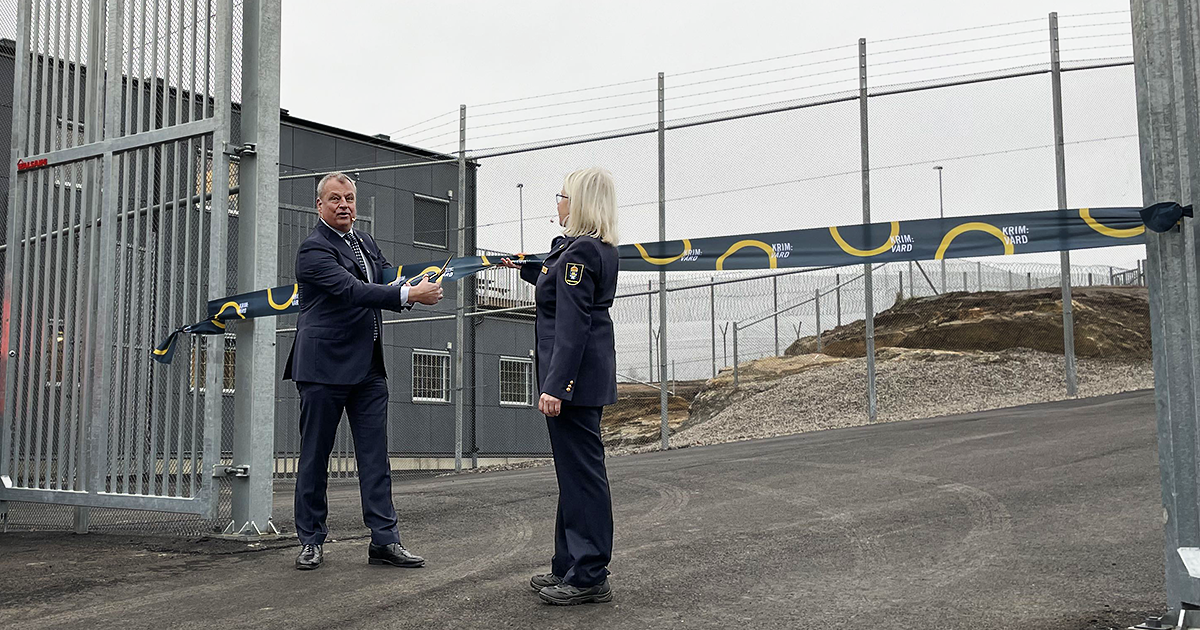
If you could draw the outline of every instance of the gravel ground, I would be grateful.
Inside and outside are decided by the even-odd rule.
[[[979,354],[926,351],[895,351],[883,352],[877,364],[878,423],[936,417],[1067,399],[1061,356],[1026,350]],[[683,430],[671,437],[672,447],[706,445],[866,424],[866,359],[853,359],[782,378],[772,387],[718,413],[711,420]],[[1085,359],[1078,361],[1079,397],[1093,397],[1153,387],[1153,373],[1150,363],[1134,364]],[[653,449],[653,445],[609,451],[614,455]]]

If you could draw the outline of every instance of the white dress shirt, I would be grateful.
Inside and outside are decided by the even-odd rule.
[[[343,232],[325,222],[322,216],[319,220],[342,238],[344,239],[348,236],[353,236],[353,230]],[[406,284],[402,284],[401,287],[400,301],[402,305],[407,305],[409,301],[408,299],[410,287]],[[365,270],[369,283],[372,279],[372,271],[368,265]],[[367,264],[365,259],[361,262],[365,265]]]

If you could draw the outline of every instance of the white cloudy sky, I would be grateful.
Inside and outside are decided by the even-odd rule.
[[[457,106],[467,103],[469,148],[480,149],[652,123],[657,72],[666,72],[668,119],[854,89],[857,38],[868,38],[874,84],[906,82],[1046,62],[1047,13],[1061,14],[1065,60],[1128,56],[1128,3],[1121,0],[959,2],[858,0],[833,3],[753,0],[561,2],[539,0],[407,2],[286,0],[283,7],[282,106],[297,116],[369,134],[391,133],[394,139],[443,150],[456,149]],[[873,220],[937,216],[937,180],[931,164],[944,163],[947,216],[1046,209],[1055,204],[1048,77],[1039,77],[872,99]],[[861,219],[857,105],[851,103],[676,132],[668,137],[669,238],[851,223]],[[521,235],[516,184],[523,182],[526,250],[536,251],[555,231],[547,216],[564,172],[599,163],[614,171],[621,187],[623,241],[652,240],[657,236],[655,142],[653,135],[482,161],[480,184],[480,246],[515,251]],[[1140,205],[1131,69],[1072,74],[1065,82],[1069,206]],[[1132,266],[1142,247],[1076,253],[1076,262]],[[572,94],[501,103],[560,91]]]

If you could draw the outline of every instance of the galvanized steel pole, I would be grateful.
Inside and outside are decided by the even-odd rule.
[[[716,379],[717,373],[716,351],[715,336],[716,331],[715,316],[715,276],[711,279],[714,284],[710,284],[710,315],[711,337],[712,363],[712,377]]]
[[[868,118],[867,64],[866,39],[862,37],[859,41],[859,83],[862,201],[863,225],[869,225],[871,221],[870,212],[870,182]],[[874,422],[877,418],[876,375],[874,333],[874,316],[872,266],[868,262],[864,267],[865,316],[868,406],[869,421]]]
[[[1056,172],[1057,195],[1058,209],[1067,209],[1067,200],[1065,176],[1065,162],[1064,129],[1061,78],[1061,70],[1057,13],[1053,12],[1049,14],[1051,58],[1051,74]],[[1068,396],[1077,396],[1077,380],[1071,283],[1071,267],[1069,250],[1060,252],[1063,334],[1064,347],[1065,377]]]
[[[661,448],[666,451],[669,447],[668,398],[666,383],[667,355],[666,272],[664,268],[659,270],[659,365],[660,387],[661,441]],[[659,194],[659,242],[666,242],[665,143],[665,83],[664,74],[660,72],[658,76],[658,172]]]
[[[253,144],[255,150],[242,152],[239,168],[238,291],[247,292],[278,283],[280,111],[281,0],[246,0],[243,6],[243,29],[241,131],[243,144]],[[252,318],[237,323],[234,409],[233,464],[249,466],[249,477],[231,477],[233,522],[227,533],[246,538],[275,532],[271,524],[274,459],[276,367],[276,318]],[[209,358],[220,354],[223,363],[224,341],[218,336],[209,346]]]
[[[466,281],[456,281],[455,336],[455,460],[455,471],[462,471],[462,466],[464,417],[464,383],[465,317]],[[466,127],[467,115],[466,104],[460,106],[459,148],[458,161],[457,239],[456,248],[457,256],[461,257],[465,256],[466,204]]]
[[[1197,277],[1197,247],[1200,243],[1200,222],[1184,217],[1180,225],[1165,233],[1145,233],[1158,432],[1158,453],[1163,507],[1166,601],[1173,614],[1184,611],[1185,617],[1177,621],[1188,628],[1200,625],[1200,565],[1200,523],[1197,438],[1198,432],[1196,369],[1200,355],[1200,288]],[[1195,30],[1196,0],[1131,0],[1143,199],[1145,205],[1167,200],[1191,204],[1200,185],[1200,117],[1195,106],[1198,98]]]

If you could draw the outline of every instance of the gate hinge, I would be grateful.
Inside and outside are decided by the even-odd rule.
[[[249,465],[214,465],[212,477],[250,477],[250,469]]]
[[[233,145],[227,142],[222,144],[224,144],[223,153],[233,156],[256,155],[256,143],[245,143],[241,145]]]

